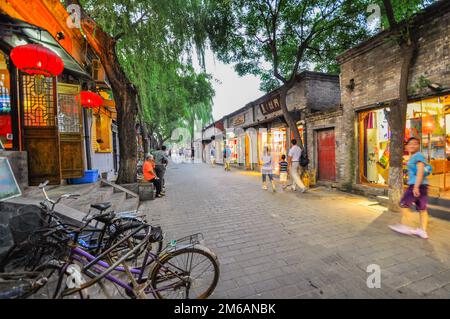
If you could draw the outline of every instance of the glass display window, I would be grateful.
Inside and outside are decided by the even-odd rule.
[[[421,142],[421,151],[433,169],[432,174],[427,178],[430,186],[430,195],[450,198],[450,95],[435,97],[412,102],[408,104],[405,132],[405,141],[412,137],[418,138]],[[359,135],[360,175],[361,182],[377,185],[387,185],[389,172],[389,144],[390,132],[384,108],[359,113]],[[408,180],[406,165],[410,155],[405,151],[404,156],[404,182]]]
[[[0,139],[2,144],[5,149],[13,149],[13,137],[12,122],[11,109],[10,86],[10,77],[9,72],[6,61],[5,55],[0,51]]]
[[[384,108],[360,113],[359,117],[360,125],[360,170],[361,180],[366,183],[381,185],[388,185],[389,167],[389,158],[390,152],[389,147],[390,131]]]
[[[270,148],[269,150],[272,156],[273,170],[274,173],[277,174],[279,173],[279,166],[278,164],[281,160],[281,155],[287,155],[287,146],[286,142],[287,136],[287,132],[286,128],[278,128],[270,130],[269,139],[269,144]]]

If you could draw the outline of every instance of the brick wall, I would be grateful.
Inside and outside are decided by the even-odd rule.
[[[401,58],[398,46],[384,34],[377,35],[371,40],[346,52],[338,58],[341,64],[340,86],[341,90],[341,101],[344,111],[342,119],[342,123],[345,128],[340,137],[342,146],[346,151],[340,156],[345,165],[342,169],[342,184],[349,185],[354,184],[357,180],[357,137],[355,133],[356,121],[356,110],[376,106],[399,97],[399,86],[401,63]],[[418,31],[419,39],[418,51],[414,66],[410,69],[409,95],[412,97],[436,94],[427,87],[419,87],[418,83],[421,78],[433,83],[439,83],[445,89],[450,89],[450,5],[444,1],[438,10],[434,9],[433,13],[428,14]],[[354,82],[354,90],[350,89],[349,85],[352,78]]]

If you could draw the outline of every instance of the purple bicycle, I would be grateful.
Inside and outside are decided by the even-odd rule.
[[[77,244],[77,236],[70,238],[68,244],[71,248],[66,260],[47,263],[39,270],[47,273],[51,270],[46,286],[47,293],[42,294],[44,298],[97,298],[90,294],[88,289],[95,285],[99,286],[107,298],[111,298],[110,294],[111,286],[123,291],[129,298],[147,298],[152,297],[160,299],[204,299],[210,296],[216,287],[219,277],[219,264],[217,256],[202,244],[204,238],[200,233],[172,241],[163,249],[159,252],[152,251],[152,244],[160,242],[161,238],[161,228],[151,228],[137,245],[133,244],[118,257],[116,248],[125,244],[142,231],[146,226],[142,224],[99,255],[93,255],[86,251]],[[134,265],[130,265],[130,257],[143,250],[143,257],[133,261]],[[83,231],[82,227],[75,232],[79,234]],[[70,234],[75,233],[72,228]]]

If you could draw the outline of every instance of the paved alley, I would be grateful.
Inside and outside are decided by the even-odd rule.
[[[450,298],[450,222],[431,218],[428,240],[398,235],[388,229],[386,225],[398,221],[398,216],[366,198],[320,188],[314,189],[305,194],[295,193],[278,189],[277,193],[262,190],[258,173],[235,170],[227,174],[220,165],[214,168],[205,164],[170,164],[166,176],[167,194],[166,198],[144,203],[141,207],[153,224],[161,225],[166,233],[166,239],[172,239],[198,232],[204,233],[207,246],[219,255],[221,274],[218,286],[212,298],[419,298],[427,297]],[[368,265],[379,265],[381,272],[381,288],[367,288]]]

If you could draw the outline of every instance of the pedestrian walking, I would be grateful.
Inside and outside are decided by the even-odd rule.
[[[155,169],[155,164],[153,155],[146,155],[146,160],[144,164],[143,169],[144,180],[154,185],[156,190],[156,197],[159,198],[164,196],[164,193],[162,193],[161,185],[161,181],[160,180],[156,174]]]
[[[286,155],[283,154],[281,157],[281,161],[279,162],[280,180],[280,184],[282,185],[282,189],[284,189],[287,187],[287,183],[289,170],[289,164],[286,160]]]
[[[420,140],[412,136],[408,141],[406,145],[406,149],[410,154],[410,158],[407,164],[408,180],[408,188],[406,189],[400,202],[401,212],[401,222],[398,224],[388,226],[393,230],[400,233],[408,235],[414,235],[424,239],[428,238],[427,228],[428,226],[428,213],[427,209],[428,201],[428,185],[427,176],[431,174],[432,169],[430,164],[427,163],[424,156],[420,151]],[[420,216],[420,228],[414,228],[407,225],[410,223],[411,208],[414,203],[416,208]]]
[[[229,145],[227,145],[224,151],[225,161],[225,171],[231,171],[231,167],[232,153],[231,149]]]
[[[211,165],[214,169],[215,166],[216,158],[216,151],[215,146],[211,146],[210,153],[210,157]]]
[[[306,188],[301,179],[298,171],[299,169],[300,160],[302,152],[302,149],[297,145],[297,141],[298,140],[294,139],[291,142],[291,147],[289,151],[288,156],[289,169],[292,180],[293,180],[292,189],[294,191],[296,190],[297,186],[299,187],[302,193],[306,192]]]
[[[160,180],[162,189],[165,189],[165,174],[167,166],[169,161],[169,157],[167,155],[167,148],[164,144],[160,149],[156,151],[154,155],[155,163],[155,170],[156,174]]]
[[[266,190],[268,189],[267,184],[267,177],[268,177],[271,183],[273,193],[274,192],[276,192],[275,181],[274,183],[273,176],[273,168],[272,157],[270,156],[268,147],[264,147],[264,153],[262,157],[262,162],[263,164],[261,169],[262,179],[262,187],[265,191]]]

